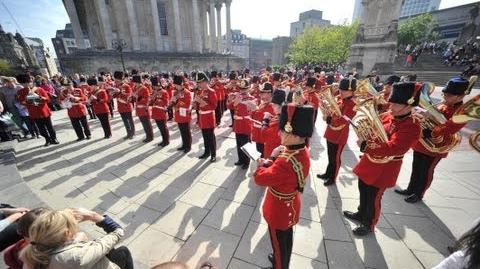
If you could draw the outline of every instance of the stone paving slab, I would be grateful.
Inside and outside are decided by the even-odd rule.
[[[123,243],[131,249],[136,263],[136,268],[149,268],[155,264],[169,260],[183,260],[193,267],[208,259],[223,269],[258,269],[269,265],[267,256],[271,249],[267,227],[261,213],[264,188],[256,186],[252,180],[253,165],[247,170],[242,170],[232,164],[237,160],[234,137],[228,127],[230,119],[228,114],[224,115],[222,125],[216,130],[217,144],[217,162],[213,164],[196,158],[204,152],[199,128],[193,128],[193,149],[188,155],[177,151],[180,141],[176,124],[168,123],[172,140],[168,147],[161,149],[155,145],[160,141],[159,131],[155,130],[155,143],[144,144],[141,126],[136,119],[137,135],[133,140],[122,140],[125,133],[118,113],[112,121],[114,131],[112,139],[104,140],[98,121],[90,120],[93,132],[92,140],[76,142],[65,110],[54,112],[53,119],[61,145],[44,148],[42,138],[17,143],[15,159],[9,159],[10,165],[15,162],[24,184],[10,190],[9,196],[14,198],[30,189],[46,204],[55,208],[81,206],[106,212],[121,222],[127,230]],[[480,172],[480,154],[470,149],[467,138],[439,164],[431,187],[423,203],[412,205],[406,203],[390,189],[385,192],[380,220],[376,232],[364,239],[353,236],[350,230],[356,225],[342,217],[342,210],[355,210],[358,205],[358,180],[351,172],[360,154],[353,131],[343,152],[339,178],[336,186],[325,187],[316,177],[316,173],[323,173],[327,164],[326,145],[323,135],[326,125],[319,119],[311,144],[312,167],[302,200],[301,222],[294,228],[294,246],[290,268],[430,268],[438,263],[447,253],[446,247],[462,234],[480,214],[480,188],[477,183]],[[404,187],[408,184],[411,171],[412,156],[410,151],[405,157],[397,185]],[[11,172],[0,168],[0,184],[11,185]],[[94,227],[82,225],[90,235],[101,236],[102,232]]]

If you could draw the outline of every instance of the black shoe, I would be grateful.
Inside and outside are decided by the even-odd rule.
[[[359,222],[361,221],[361,217],[359,213],[360,212],[343,211],[343,215],[348,219]]]
[[[36,137],[38,140],[40,137],[40,135],[37,134]]]
[[[112,135],[108,135],[104,136],[104,139],[108,139],[112,137]]]
[[[454,246],[447,246],[447,249],[449,252],[451,254],[457,251],[457,248]]]
[[[243,164],[241,167],[241,169],[245,170],[249,168],[249,164]]]
[[[335,181],[334,180],[330,178],[331,179],[326,180],[323,185],[325,186],[329,186],[335,184]]]
[[[324,180],[328,179],[328,175],[325,173],[323,174],[317,174],[317,178],[324,179]]]
[[[85,139],[86,138],[82,137],[80,139],[79,137],[76,141],[78,142],[81,141]]]
[[[123,138],[124,140],[131,139],[131,137],[132,136],[128,135]]]
[[[363,236],[367,235],[372,232],[369,228],[364,225],[361,225],[352,230],[353,234],[357,236]]]
[[[184,148],[184,153],[187,153],[191,151],[191,148],[186,148],[185,150]]]
[[[86,136],[87,141],[88,140],[92,139],[91,138],[90,134],[89,136]]]
[[[413,194],[413,192],[408,190],[409,189],[395,189],[394,192],[398,194],[402,195],[411,196],[409,195]]]
[[[208,157],[209,157],[210,154],[205,153],[203,154],[197,158],[201,159],[204,159]]]
[[[179,151],[184,151],[185,149],[186,148],[182,146],[182,147],[176,149]]]
[[[148,143],[154,140],[151,138],[147,138],[143,140],[143,143]]]
[[[50,145],[51,144],[49,140],[47,140],[44,145],[44,147],[46,147]]]
[[[415,194],[413,194],[411,195],[406,198],[405,199],[406,202],[409,203],[416,203],[422,200],[422,198],[421,198],[417,195]]]
[[[212,163],[216,162],[216,157],[212,156],[210,160],[211,164]]]
[[[129,137],[128,135],[128,139],[130,139],[130,140],[134,138],[134,135],[130,135]]]
[[[56,144],[54,145],[60,144],[58,140],[56,139],[52,139],[51,142],[51,144]]]
[[[234,163],[235,166],[239,166],[244,164],[243,163],[239,161],[238,161]]]

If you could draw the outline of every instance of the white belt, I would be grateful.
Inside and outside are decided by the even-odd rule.
[[[129,104],[130,103],[126,101],[121,99],[117,99],[117,103],[118,102],[125,104]]]
[[[137,108],[145,108],[148,106],[142,105],[137,105]]]
[[[241,120],[246,119],[250,120],[252,118],[249,116],[234,116],[234,119],[237,120]]]
[[[262,128],[262,126],[263,125],[254,123],[253,126],[253,127],[258,128]]]
[[[167,109],[166,108],[162,106],[158,106],[154,105],[153,108],[157,108],[163,110]]]
[[[203,114],[201,115],[205,114],[209,114],[214,112],[214,110],[210,110],[204,111],[200,110],[199,113],[199,114]]]

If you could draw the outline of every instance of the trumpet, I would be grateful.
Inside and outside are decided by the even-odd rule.
[[[333,88],[334,90],[334,85],[329,85],[322,87],[322,88],[319,92],[318,90],[318,95],[320,99],[320,102],[319,107],[325,119],[329,116],[332,116],[341,117],[342,115],[341,111],[337,103],[335,98],[332,93]]]

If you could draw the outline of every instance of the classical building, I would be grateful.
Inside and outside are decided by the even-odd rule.
[[[241,30],[232,30],[231,33],[231,51],[227,51],[227,53],[231,53],[233,55],[243,59],[245,62],[245,66],[249,66],[249,61],[250,53],[249,55],[250,44],[250,40],[246,35],[241,32]],[[227,35],[223,35],[223,46],[226,47],[227,45]]]
[[[249,57],[249,69],[257,71],[272,64],[272,53],[273,47],[272,40],[255,39],[251,38],[250,40]]]
[[[292,38],[288,37],[277,37],[272,40],[272,64],[275,65],[284,65],[288,63],[286,55],[287,55],[288,51],[289,48],[292,41]]]
[[[34,71],[38,71],[38,63],[36,59],[33,51],[29,45],[26,42],[23,36],[18,33],[14,35],[12,33],[8,33],[4,31],[0,24],[0,59],[3,59],[7,61],[12,69],[12,70],[20,72],[28,69]]]
[[[125,64],[131,66],[142,69],[150,69],[157,68],[159,63],[175,59],[170,65],[168,62],[163,65],[168,69],[180,66],[181,69],[210,68],[225,69],[227,64],[218,59],[230,57],[230,66],[235,67],[242,64],[241,60],[236,57],[220,55],[226,51],[231,51],[231,20],[230,12],[231,0],[62,0],[70,18],[74,36],[78,49],[72,54],[59,58],[66,72],[96,72],[100,69],[107,69],[118,68],[114,50],[123,51]],[[222,10],[225,7],[227,41],[224,47],[222,44]],[[84,32],[88,37],[92,49],[87,50],[84,37]],[[98,63],[88,57],[95,56]],[[75,62],[75,57],[84,62]],[[101,62],[108,66],[100,66]],[[159,61],[153,65],[154,60]]]
[[[290,37],[295,38],[302,34],[305,29],[309,27],[314,26],[325,27],[331,25],[330,21],[329,20],[325,20],[321,17],[323,12],[318,10],[310,10],[305,12],[300,13],[299,17],[299,21],[293,22],[291,23],[290,30]]]
[[[39,38],[30,37],[26,37],[25,42],[29,45],[32,50],[40,68],[41,73],[50,77],[59,73],[54,59],[52,54],[49,49],[44,47],[43,41]]]
[[[72,26],[69,22],[63,30],[57,30],[56,35],[52,40],[56,55],[64,55],[69,54],[78,49],[78,46],[75,39]],[[83,40],[86,49],[90,48],[90,42],[84,33]]]
[[[400,17],[405,17],[428,12],[438,10],[441,2],[441,0],[404,0],[400,13]],[[355,0],[353,16],[353,20],[356,20],[360,18],[362,14],[362,3],[361,5],[362,0]]]

